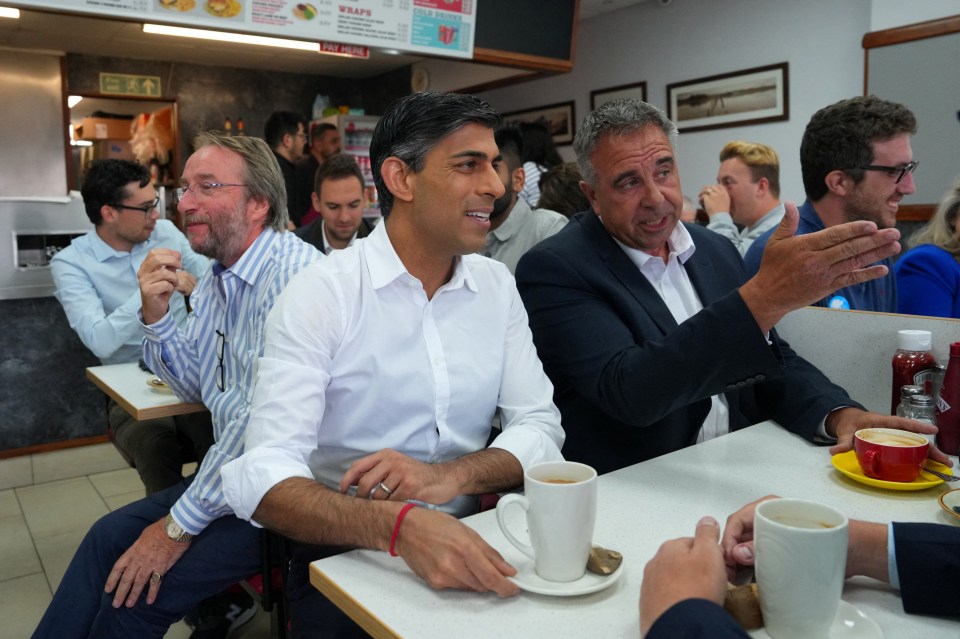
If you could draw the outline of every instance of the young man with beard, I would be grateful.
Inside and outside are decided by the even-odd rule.
[[[144,351],[146,362],[184,401],[203,402],[211,412],[215,439],[192,481],[186,480],[102,517],[87,533],[64,576],[34,636],[96,638],[163,637],[168,627],[205,599],[260,569],[260,530],[235,516],[223,496],[220,467],[241,454],[249,413],[255,363],[262,351],[265,320],[276,299],[293,275],[322,256],[286,230],[287,218],[282,175],[269,148],[261,139],[201,134],[195,142],[196,152],[188,159],[176,195],[192,249],[215,259],[212,270],[199,281],[191,298],[193,317],[183,329],[177,327],[170,310],[183,262],[180,252],[163,248],[151,251],[138,271],[141,301],[140,316],[145,334]]]
[[[800,208],[800,219],[796,235],[803,235],[848,222],[862,220],[874,222],[880,229],[895,228],[899,204],[903,197],[915,192],[913,173],[918,164],[913,158],[909,137],[917,131],[916,118],[907,107],[871,95],[841,101],[820,110],[812,117],[805,130],[800,151],[802,174],[807,200]],[[880,278],[841,288],[817,301],[814,305],[832,308],[896,313],[897,309],[896,286],[891,260],[887,258],[877,262],[889,271]],[[756,240],[745,256],[748,274],[756,273],[759,269],[764,250],[775,229]]]
[[[525,176],[522,160],[522,135],[516,127],[502,126],[494,133],[501,160],[496,168],[506,192],[496,200],[490,218],[490,229],[483,254],[505,264],[512,274],[523,254],[540,241],[556,233],[567,224],[569,218],[559,213],[545,209],[533,209],[518,195],[524,184]]]
[[[365,184],[362,172],[353,157],[345,154],[332,155],[315,173],[315,188],[310,192],[314,210],[318,210],[321,217],[295,230],[296,235],[327,255],[334,250],[341,250],[353,244],[354,240],[368,236],[374,224],[363,217]]]

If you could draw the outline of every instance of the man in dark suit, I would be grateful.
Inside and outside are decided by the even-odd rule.
[[[641,632],[648,639],[663,637],[708,637],[722,639],[748,636],[720,606],[723,602],[730,570],[737,565],[753,565],[752,539],[754,510],[757,503],[772,497],[765,497],[743,507],[728,518],[721,545],[717,521],[708,516],[698,521],[695,537],[667,541],[645,568],[640,596]],[[889,583],[900,590],[904,609],[906,613],[955,616],[959,615],[960,583],[956,578],[960,565],[960,528],[931,523],[892,523],[893,548],[888,546],[890,536],[887,524],[866,522],[850,519],[846,577],[861,575]]]
[[[885,275],[886,266],[866,266],[899,251],[899,232],[864,221],[848,223],[824,233],[793,237],[798,212],[792,206],[775,234],[759,273],[747,282],[739,254],[728,240],[696,226],[679,224],[682,196],[675,152],[676,128],[659,109],[639,101],[620,99],[587,115],[577,134],[575,148],[591,210],[575,216],[565,229],[531,249],[520,261],[515,276],[526,308],[538,353],[553,384],[567,434],[564,455],[606,473],[766,419],[774,419],[793,432],[813,441],[838,442],[831,452],[849,449],[854,431],[868,425],[932,432],[911,420],[868,413],[780,339],[772,327],[788,312],[822,298],[830,290]]]
[[[348,155],[339,154],[330,157],[317,170],[314,189],[312,194],[313,208],[319,211],[320,217],[295,230],[296,235],[325,254],[329,254],[333,250],[341,250],[352,244],[355,239],[366,237],[375,225],[363,217],[365,184],[363,175],[354,158]]]

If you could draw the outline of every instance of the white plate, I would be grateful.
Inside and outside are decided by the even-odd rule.
[[[523,590],[534,593],[551,596],[576,596],[588,594],[603,590],[611,586],[618,581],[625,568],[621,565],[615,572],[607,576],[595,574],[588,571],[580,579],[570,582],[554,582],[543,579],[536,574],[533,560],[525,557],[525,561],[512,563],[518,572],[516,576],[509,578]]]
[[[830,631],[830,639],[883,639],[883,634],[878,624],[849,603],[842,600]],[[755,639],[770,639],[764,628],[749,631],[749,636]]]

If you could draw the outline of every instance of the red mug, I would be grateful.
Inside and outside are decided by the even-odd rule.
[[[929,441],[921,435],[907,431],[883,428],[870,428],[860,430],[855,433],[854,448],[860,467],[867,476],[876,479],[895,482],[912,482],[918,477],[928,456]]]

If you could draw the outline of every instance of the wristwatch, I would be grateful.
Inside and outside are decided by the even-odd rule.
[[[165,533],[174,541],[180,543],[185,543],[191,541],[193,537],[193,535],[184,531],[181,526],[176,523],[171,514],[167,513],[165,520]]]

